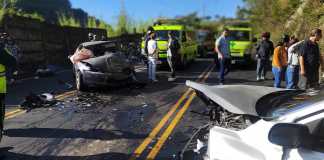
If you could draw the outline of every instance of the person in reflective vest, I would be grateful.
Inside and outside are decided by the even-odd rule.
[[[16,60],[4,47],[4,43],[3,38],[0,38],[0,141],[2,137],[3,125],[5,114],[5,96],[7,92],[6,73],[6,68],[15,68],[16,66]]]

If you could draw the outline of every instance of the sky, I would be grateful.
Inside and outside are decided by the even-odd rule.
[[[209,16],[213,17],[217,15],[228,17],[234,17],[236,12],[237,6],[243,6],[242,0],[70,0],[73,8],[80,8],[87,12],[90,15],[105,20],[107,23],[115,25],[117,22],[117,18],[119,14],[123,4],[128,15],[132,20],[137,21],[144,21],[161,17],[166,17],[171,18],[177,16],[185,15],[190,13],[197,12],[201,16]]]

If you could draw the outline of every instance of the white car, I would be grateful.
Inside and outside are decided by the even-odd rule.
[[[200,84],[195,82],[187,81],[187,85],[195,90],[198,96],[208,104],[212,104],[216,106],[211,111],[211,116],[214,121],[213,126],[209,128],[208,139],[204,145],[202,140],[198,140],[198,146],[196,152],[201,154],[196,159],[213,160],[324,160],[324,90],[320,90],[308,92],[297,90],[288,90],[269,87],[258,86],[240,85],[209,86],[204,84]]]

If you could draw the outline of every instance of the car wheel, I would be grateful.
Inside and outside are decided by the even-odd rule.
[[[84,83],[82,73],[79,71],[77,71],[75,75],[76,81],[76,86],[77,90],[82,91],[86,91],[86,87],[87,88],[85,84]]]

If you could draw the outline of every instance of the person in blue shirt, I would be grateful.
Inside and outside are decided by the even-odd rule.
[[[216,41],[215,46],[215,50],[218,55],[218,60],[220,69],[219,70],[219,84],[222,85],[223,85],[225,80],[225,76],[229,73],[231,65],[230,45],[229,36],[229,29],[225,28],[222,33],[222,34]]]

